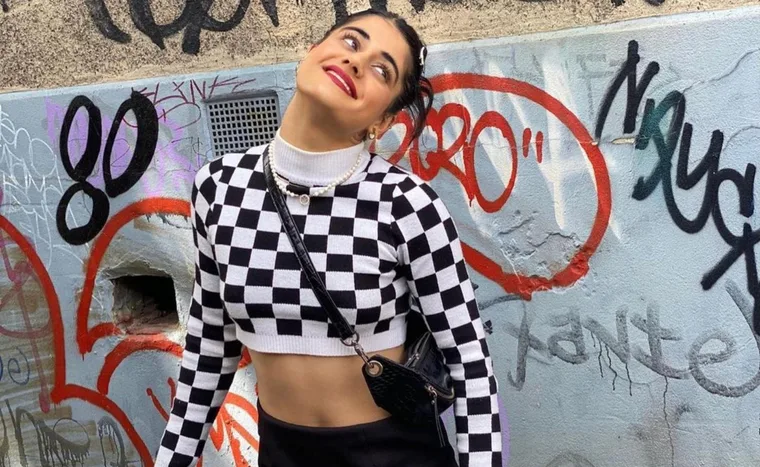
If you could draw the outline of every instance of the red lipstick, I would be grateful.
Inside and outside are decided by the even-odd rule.
[[[357,97],[356,88],[352,79],[341,68],[334,66],[329,66],[324,68],[325,71],[330,78],[345,92],[355,100]]]

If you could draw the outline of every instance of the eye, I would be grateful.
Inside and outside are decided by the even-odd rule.
[[[350,34],[346,34],[343,39],[346,44],[354,50],[358,50],[358,41],[355,36],[354,36]]]
[[[383,64],[379,64],[375,66],[375,67],[386,82],[390,79],[390,73],[388,67]]]

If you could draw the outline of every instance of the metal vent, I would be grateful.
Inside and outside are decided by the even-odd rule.
[[[268,143],[273,139],[280,124],[280,113],[278,97],[274,94],[252,96],[208,102],[207,107],[214,150],[216,158],[228,153],[243,153],[252,147]]]

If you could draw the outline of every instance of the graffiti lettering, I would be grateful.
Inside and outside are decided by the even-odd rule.
[[[158,139],[158,118],[154,107],[148,98],[138,92],[133,91],[130,98],[123,102],[117,111],[108,135],[103,155],[103,170],[105,185],[105,193],[87,181],[94,169],[100,152],[101,144],[100,137],[102,125],[101,112],[87,96],[78,96],[72,100],[65,115],[60,134],[60,150],[63,167],[74,182],[64,193],[58,205],[56,220],[59,233],[66,242],[73,245],[81,245],[95,238],[105,225],[109,215],[110,204],[108,198],[114,198],[124,193],[136,184],[149,165],[154,155]],[[132,157],[125,171],[114,179],[111,169],[111,161],[114,143],[123,120],[130,110],[134,113],[137,123],[137,139]],[[86,146],[80,160],[73,166],[68,148],[70,131],[76,114],[82,107],[86,110],[88,117],[88,129]],[[67,211],[73,197],[81,192],[88,196],[92,202],[91,217],[85,225],[72,228],[68,226],[66,218]]]
[[[335,13],[335,18],[337,22],[348,16],[347,5],[346,0],[332,0]],[[410,5],[414,8],[415,12],[420,13],[425,9],[428,0],[409,0]],[[370,0],[370,7],[376,9],[385,11],[387,8],[387,0]],[[445,4],[457,4],[462,2],[462,0],[430,0],[436,3]]]
[[[26,385],[29,381],[31,372],[31,368],[27,358],[20,348],[15,348],[19,355],[23,360],[23,366],[20,364],[19,359],[15,357],[7,358],[5,365],[2,356],[0,356],[0,382],[1,384],[6,373],[7,373],[7,377],[14,383],[21,386]]]
[[[8,401],[5,402],[12,426],[8,427],[2,408],[0,406],[0,420],[3,426],[3,440],[0,444],[0,466],[9,453],[8,433],[9,429],[13,432],[16,442],[16,447],[20,464],[25,467],[39,465],[47,467],[83,465],[94,453],[90,452],[91,443],[90,435],[85,427],[77,421],[67,417],[57,419],[52,426],[39,419],[25,409],[20,408],[12,409]],[[124,442],[121,431],[115,421],[109,417],[103,417],[97,423],[97,432],[100,442],[103,465],[118,467],[126,467],[128,463]],[[29,452],[31,439],[36,441],[36,453]],[[28,432],[34,432],[33,438],[24,435]],[[31,425],[31,430],[24,427],[27,423]]]
[[[175,111],[181,109],[186,112],[189,106],[193,115],[188,120],[187,116],[183,116],[187,122],[178,126],[177,130],[183,129],[200,121],[202,117],[201,102],[213,98],[216,92],[233,93],[252,89],[251,85],[256,79],[241,80],[236,77],[221,79],[218,75],[210,82],[203,80],[173,81],[170,86],[162,85],[158,83],[150,89],[146,87],[138,90],[142,94],[149,98],[159,114],[159,120],[166,123],[170,115]]]
[[[12,264],[11,259],[11,254],[8,247],[13,242],[6,240],[4,232],[0,231],[0,256],[5,274],[14,286],[0,297],[0,310],[4,310],[13,297],[17,301],[21,314],[25,329],[21,331],[0,325],[0,336],[15,338],[28,338],[34,363],[39,378],[40,390],[38,399],[43,412],[47,412],[50,407],[50,393],[46,376],[43,368],[40,350],[38,346],[37,339],[50,334],[50,320],[42,326],[34,328],[30,315],[33,310],[29,307],[24,293],[26,284],[35,284],[32,267],[28,261],[22,260]],[[10,379],[15,382],[18,375],[21,370],[17,359],[13,358],[7,361],[7,372]],[[29,363],[25,355],[21,353],[26,363],[27,373],[24,384],[29,382]],[[2,192],[0,192],[0,203],[2,203]],[[3,377],[0,373],[0,381]]]
[[[52,403],[59,407],[65,400],[74,399],[106,412],[123,431],[143,464],[152,465],[150,451],[125,412],[108,395],[71,381],[67,368],[64,322],[58,293],[46,265],[31,239],[27,236],[6,217],[4,213],[0,213],[0,253],[4,252],[5,245],[14,246],[3,259],[8,277],[15,287],[11,292],[19,295],[18,300],[25,321],[27,316],[21,286],[24,280],[29,285],[35,282],[40,291],[41,305],[47,309],[47,322],[33,329],[30,323],[24,321],[25,330],[8,329],[0,326],[0,334],[13,338],[29,338],[33,353],[36,339],[50,334],[52,347],[46,354],[54,362],[52,382],[48,391],[44,370],[38,369],[42,362],[37,361],[40,388],[39,397],[40,408],[43,413],[49,413]],[[100,263],[111,241],[123,226],[139,216],[155,214],[175,214],[187,217],[190,212],[189,201],[182,199],[152,198],[133,203],[114,215],[106,224],[92,246],[89,258],[85,259],[86,267],[85,282],[82,287],[75,319],[77,345],[83,355],[91,350],[93,343],[105,336],[119,334],[119,329],[112,323],[103,323],[90,327],[88,317],[94,295],[94,283],[99,271]],[[166,352],[179,346],[165,338],[153,348],[136,336],[127,336],[120,343],[133,346],[137,351],[146,350]],[[118,346],[105,356],[111,367],[110,373],[130,354],[120,352],[122,347]],[[1,138],[15,135],[16,129],[0,108]],[[105,446],[109,460],[105,465],[111,465],[124,456],[116,455]],[[32,465],[40,465],[39,457],[35,455]],[[60,452],[62,448],[54,443],[48,443]],[[0,461],[2,457],[4,443],[0,443]],[[78,164],[70,163],[72,173]],[[26,424],[27,428],[37,430],[34,425]],[[0,299],[5,305],[5,298],[12,296],[8,294]],[[7,260],[16,259],[15,266]],[[36,308],[29,307],[29,315]],[[127,464],[135,462],[130,459]]]
[[[716,382],[708,378],[701,367],[708,365],[714,365],[726,361],[737,352],[736,342],[732,337],[721,330],[707,331],[699,336],[692,345],[688,355],[692,375],[699,385],[709,392],[729,397],[741,397],[755,390],[760,384],[760,368],[751,380],[740,386],[730,386]],[[739,287],[732,280],[726,280],[726,290],[742,314],[744,320],[750,329],[757,329],[753,327],[753,312],[756,318],[756,309],[742,293]],[[719,341],[723,346],[723,350],[716,353],[703,353],[702,349],[712,340]],[[755,332],[753,336],[760,355],[760,336]]]
[[[224,32],[231,31],[241,23],[250,5],[251,0],[240,0],[233,14],[223,22],[212,17],[210,12],[215,0],[185,0],[184,6],[181,12],[172,22],[165,24],[156,23],[150,0],[129,0],[130,14],[133,23],[137,29],[148,37],[158,48],[165,49],[164,39],[183,31],[182,52],[189,54],[198,54],[200,50],[200,31]],[[114,22],[104,0],[85,0],[92,20],[102,35],[107,38],[122,44],[130,43],[132,39],[130,34],[119,28]],[[279,27],[280,23],[276,0],[261,0],[262,5],[273,26]],[[340,22],[349,15],[346,0],[331,0],[336,22]],[[410,3],[417,13],[424,11],[427,0],[410,0]],[[380,10],[387,10],[387,0],[370,0],[370,7]],[[431,0],[435,2],[447,4],[460,3],[461,0]]]
[[[679,91],[670,91],[658,105],[654,99],[647,99],[639,131],[635,139],[635,149],[640,150],[646,149],[652,140],[659,157],[658,163],[647,177],[640,177],[634,187],[632,198],[641,201],[646,200],[661,185],[666,206],[673,221],[682,231],[692,234],[699,232],[704,228],[711,216],[716,229],[729,249],[713,268],[703,275],[701,283],[704,290],[710,290],[737,260],[744,256],[748,290],[755,300],[753,326],[756,332],[760,332],[760,284],[756,265],[755,246],[760,240],[760,229],[753,231],[749,221],[744,222],[741,235],[734,234],[725,223],[723,211],[718,196],[721,186],[725,184],[734,185],[738,194],[738,212],[749,220],[754,211],[754,186],[756,166],[748,162],[743,173],[730,168],[719,169],[724,139],[723,131],[713,130],[704,158],[690,171],[690,155],[693,126],[684,120],[686,108],[686,97]],[[637,68],[640,60],[637,41],[631,41],[628,46],[628,57],[607,91],[598,116],[595,133],[596,140],[600,139],[612,104],[623,84],[627,81],[627,98],[623,130],[624,134],[634,134],[636,127],[636,117],[642,99],[652,79],[659,72],[659,66],[655,61],[648,64],[640,82],[637,83]],[[689,191],[704,179],[705,185],[701,208],[692,220],[685,216],[679,207],[674,195],[672,171],[673,167],[672,159],[681,140],[676,167],[675,182],[677,188]],[[668,129],[664,135],[660,123],[670,115]]]
[[[579,312],[577,309],[572,309],[568,314],[557,316],[553,316],[550,323],[552,327],[564,327],[570,324],[570,330],[558,332],[549,337],[547,344],[551,355],[557,356],[564,361],[576,364],[583,363],[588,360],[588,355],[586,352]],[[564,349],[560,342],[564,341],[571,344],[576,351],[572,353]]]
[[[420,150],[419,139],[411,141],[412,120],[407,113],[401,113],[397,121],[405,130],[401,143],[388,159],[396,164],[408,151],[411,169],[424,180],[432,180],[443,169],[457,179],[471,203],[475,199],[484,211],[491,213],[501,210],[510,197],[516,182],[520,147],[525,158],[535,143],[536,162],[542,163],[544,136],[542,131],[537,131],[532,139],[533,129],[525,128],[521,132],[523,140],[519,146],[514,131],[505,117],[495,111],[485,111],[473,126],[469,109],[457,103],[446,103],[438,110],[433,109],[427,116],[426,125],[437,137],[436,146],[425,154]],[[474,90],[505,94],[513,98],[523,98],[555,117],[568,129],[577,142],[579,153],[590,162],[596,189],[596,211],[589,236],[563,269],[550,277],[514,273],[514,269],[507,271],[492,258],[463,243],[465,259],[470,266],[506,291],[527,300],[537,291],[570,286],[589,271],[588,259],[593,255],[602,239],[609,221],[611,206],[611,188],[606,163],[598,147],[592,144],[588,131],[575,115],[560,102],[544,91],[525,82],[512,79],[465,73],[452,73],[431,78],[435,92]],[[490,200],[482,193],[475,170],[475,153],[480,135],[487,128],[497,130],[508,144],[506,155],[511,161],[512,167],[508,182],[498,197]],[[444,147],[443,127],[448,119],[461,120],[461,129],[458,136],[448,147]],[[459,167],[452,159],[461,151],[464,167]]]
[[[243,19],[250,4],[250,0],[240,0],[233,15],[227,21],[220,21],[213,18],[209,12],[215,0],[185,0],[185,4],[181,13],[175,20],[167,24],[157,24],[153,14],[151,2],[147,0],[129,0],[131,18],[136,28],[148,37],[158,48],[165,49],[164,39],[184,30],[182,45],[183,52],[190,54],[198,54],[200,47],[200,32],[204,30],[221,32],[233,30]],[[120,43],[127,43],[131,41],[131,36],[115,25],[104,0],[86,0],[90,15],[96,26],[105,37]],[[275,6],[272,0],[271,6]],[[265,4],[265,8],[270,5]],[[274,13],[276,19],[276,9]]]
[[[116,467],[126,467],[128,463],[127,457],[125,451],[124,441],[118,426],[110,417],[103,417],[97,424],[97,428],[98,436],[100,440],[101,450],[104,465]]]
[[[560,331],[548,337],[545,343],[531,332],[532,323],[528,314],[524,313],[519,327],[509,322],[506,332],[517,339],[517,363],[515,376],[510,370],[507,375],[510,384],[518,390],[522,389],[526,381],[528,352],[532,350],[545,358],[557,357],[562,361],[573,364],[585,363],[588,359],[584,336],[581,327],[589,331],[591,338],[599,341],[598,355],[600,372],[603,377],[603,350],[607,349],[606,366],[614,373],[613,390],[618,376],[612,365],[610,350],[625,366],[630,394],[632,394],[632,384],[629,368],[630,356],[652,371],[666,378],[685,380],[691,377],[704,389],[710,393],[727,397],[741,397],[755,390],[760,384],[760,369],[745,385],[731,386],[711,380],[704,372],[703,367],[710,365],[716,365],[727,361],[738,352],[735,339],[721,330],[708,330],[696,337],[686,355],[689,361],[689,368],[676,368],[668,364],[663,351],[663,341],[679,342],[683,339],[675,331],[660,326],[660,309],[654,304],[649,304],[646,311],[646,317],[636,314],[628,317],[628,308],[624,306],[619,308],[616,313],[617,338],[594,318],[588,317],[582,320],[578,311],[574,309],[565,314],[549,317],[549,325],[553,327],[570,327],[569,330]],[[728,279],[726,289],[738,307],[751,331],[753,307],[743,295],[736,284]],[[630,344],[628,326],[628,321],[648,337],[648,352],[639,346]],[[703,348],[712,341],[718,341],[723,347],[719,352],[703,352]],[[569,342],[575,352],[568,352],[559,342]],[[760,356],[760,335],[754,337]]]
[[[23,434],[26,430],[21,429],[24,419],[33,426],[36,435],[38,455],[32,457],[40,459],[41,465],[48,466],[83,464],[89,455],[90,443],[89,436],[82,425],[71,419],[61,419],[52,427],[48,426],[45,421],[36,419],[31,413],[21,408],[17,408],[14,413],[9,403],[5,401],[7,409],[11,418],[11,423],[14,429],[21,466],[26,467],[30,465],[27,458],[25,441]],[[78,427],[83,439],[79,442],[68,439],[56,431],[57,424],[65,420],[69,424],[73,424]]]

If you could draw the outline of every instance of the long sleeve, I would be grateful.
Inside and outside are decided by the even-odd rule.
[[[455,396],[454,411],[460,467],[490,467],[501,466],[501,432],[497,394],[498,386],[494,374],[483,327],[455,225],[443,202],[429,186],[413,175],[397,185],[393,205],[393,216],[398,236],[400,261],[405,270],[410,291],[417,299],[422,313],[442,352],[454,382]]]
[[[189,467],[196,464],[203,451],[210,429],[231,386],[241,357],[242,345],[237,339],[233,322],[224,309],[219,291],[219,274],[206,228],[215,195],[215,186],[210,167],[213,162],[202,167],[196,176],[191,195],[191,221],[196,252],[195,259],[195,279],[187,326],[187,332],[176,393],[172,406],[169,420],[162,438],[155,463],[155,467]]]

